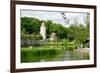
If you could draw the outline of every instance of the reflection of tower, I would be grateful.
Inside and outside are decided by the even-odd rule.
[[[40,34],[42,35],[43,39],[46,39],[46,31],[45,22],[43,21],[40,28]]]

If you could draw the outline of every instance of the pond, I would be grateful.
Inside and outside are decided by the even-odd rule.
[[[28,56],[24,57],[21,58],[21,62],[43,62],[56,61],[62,61],[75,60],[88,60],[89,58],[89,53],[87,53],[76,51],[64,51],[63,53],[56,55],[48,55],[40,56],[36,56],[32,57],[30,53]]]
[[[42,57],[42,55],[38,61],[45,61],[43,62],[48,61],[62,61],[75,60],[88,60],[89,58],[89,54],[88,53],[84,53],[76,51],[67,51],[62,54],[57,55],[53,56],[48,56]]]

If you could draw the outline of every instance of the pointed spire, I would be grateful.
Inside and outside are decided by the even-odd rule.
[[[45,27],[45,21],[42,21],[41,27]]]

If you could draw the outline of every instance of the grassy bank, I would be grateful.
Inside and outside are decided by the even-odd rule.
[[[21,48],[21,62],[25,62],[36,61],[42,58],[48,57],[50,57],[48,58],[53,57],[57,55],[62,53],[63,51],[61,47],[62,46],[55,46],[57,47],[53,46],[48,47],[46,46],[42,46],[40,47],[35,47],[31,48],[29,47]]]

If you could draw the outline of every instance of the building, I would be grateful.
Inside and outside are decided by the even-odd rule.
[[[40,34],[42,35],[43,39],[46,39],[46,29],[45,22],[43,21],[40,28]]]

